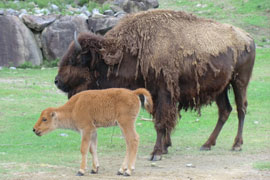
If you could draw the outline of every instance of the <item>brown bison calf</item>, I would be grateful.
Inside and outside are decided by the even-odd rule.
[[[123,163],[118,172],[118,175],[123,175],[127,176],[131,175],[131,171],[135,168],[135,163],[139,140],[139,137],[135,129],[135,122],[139,112],[140,106],[140,100],[138,96],[140,94],[144,95],[146,110],[150,113],[152,112],[153,104],[151,96],[147,90],[142,88],[132,91],[127,89],[117,88],[111,88],[113,89],[99,90],[92,90],[84,91],[75,95],[65,104],[57,108],[46,108],[41,114],[33,129],[37,136],[41,136],[55,129],[60,128],[71,129],[80,132],[82,137],[81,148],[82,159],[80,169],[77,175],[81,176],[85,173],[88,149],[92,155],[92,161],[93,165],[91,173],[97,173],[99,165],[97,155],[97,138],[96,129],[99,127],[106,127],[113,126],[118,124],[124,135],[126,142],[126,154]]]

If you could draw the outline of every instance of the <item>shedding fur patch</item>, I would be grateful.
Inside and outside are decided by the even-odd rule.
[[[137,57],[137,62],[135,78],[141,73],[146,81],[150,67],[154,69],[156,77],[162,72],[169,92],[171,92],[172,97],[177,97],[181,94],[178,82],[181,75],[184,71],[185,65],[185,61],[188,57],[192,57],[191,62],[195,71],[195,75],[197,94],[200,94],[200,87],[199,78],[204,75],[207,70],[211,69],[215,74],[219,72],[210,61],[210,57],[216,57],[223,53],[226,53],[229,47],[233,52],[234,63],[236,63],[240,53],[246,50],[249,51],[249,47],[253,41],[249,34],[238,28],[228,24],[224,24],[194,16],[194,15],[179,11],[163,10],[152,10],[129,15],[124,18],[111,30],[105,36],[105,40],[111,45],[105,48],[104,56],[105,62],[109,65],[113,65],[118,64],[118,69],[120,67],[124,52],[127,52],[136,57]]]

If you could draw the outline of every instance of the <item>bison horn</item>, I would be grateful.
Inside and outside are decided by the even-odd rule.
[[[76,52],[80,52],[82,50],[81,46],[78,41],[77,37],[77,33],[75,30],[74,35],[74,40],[75,50]]]

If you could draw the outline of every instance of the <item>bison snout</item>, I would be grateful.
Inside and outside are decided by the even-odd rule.
[[[58,85],[59,80],[57,75],[55,78],[54,84],[55,82],[55,85]]]

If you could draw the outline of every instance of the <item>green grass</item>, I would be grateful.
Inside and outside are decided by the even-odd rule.
[[[55,12],[55,13],[62,14],[68,14],[71,13],[67,10],[66,5],[69,4],[73,7],[86,6],[90,12],[95,8],[99,9],[102,14],[105,10],[109,9],[109,5],[107,4],[102,5],[93,1],[87,0],[78,0],[78,6],[77,3],[76,5],[74,0],[28,0],[16,2],[16,3],[12,0],[5,0],[0,2],[0,8],[7,9],[9,8],[17,10],[25,9],[29,12],[32,12],[35,7],[35,4],[38,8],[43,9],[41,8],[46,8],[50,9],[50,4],[54,4],[58,6],[59,8],[59,12]]]
[[[270,30],[270,5],[269,0],[224,0],[220,1],[210,0],[190,1],[186,0],[169,0],[171,1],[164,0],[160,0],[160,8],[165,9],[183,10],[189,12],[191,12],[199,16],[214,19],[220,22],[229,23],[242,28],[252,34],[255,39],[256,43],[261,46],[270,45],[270,36],[269,38]]]
[[[270,161],[266,162],[257,162],[253,164],[253,167],[256,169],[262,170],[266,170],[270,171]]]
[[[54,165],[72,168],[76,171],[80,158],[80,134],[69,130],[57,130],[49,134],[42,137],[38,137],[32,132],[32,128],[39,116],[41,111],[46,108],[52,106],[58,106],[64,104],[67,100],[66,95],[59,91],[53,84],[53,80],[57,72],[57,68],[42,69],[22,69],[12,70],[5,68],[0,71],[0,164],[16,163],[18,167],[17,171],[22,172],[55,171],[53,167]],[[269,109],[270,105],[270,49],[258,49],[256,61],[252,79],[248,91],[248,96],[249,104],[244,129],[244,139],[243,154],[255,154],[261,152],[269,152],[270,146],[269,142],[270,138],[270,113]],[[218,139],[217,144],[211,152],[202,152],[198,151],[203,142],[208,138],[216,123],[217,119],[217,109],[215,104],[202,109],[202,116],[200,117],[194,112],[182,112],[182,117],[172,135],[173,147],[169,149],[171,153],[167,156],[194,154],[227,154],[234,153],[230,151],[237,129],[238,121],[233,98],[233,94],[231,91],[230,98],[234,108]],[[125,149],[125,142],[118,127],[111,128],[100,128],[98,131],[98,146],[99,156],[107,156],[110,154],[120,155]],[[136,124],[140,139],[139,154],[146,157],[151,152],[155,142],[156,134],[152,122],[138,120]],[[13,170],[3,165],[0,169],[0,176],[8,174]],[[149,118],[148,114],[142,109],[141,116]],[[264,167],[260,163],[253,166],[256,168]],[[67,137],[61,136],[61,132],[67,134]],[[20,167],[20,164],[24,164],[24,168]]]

